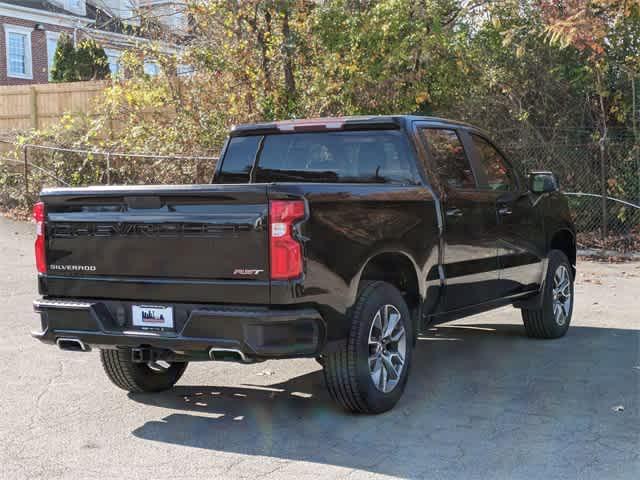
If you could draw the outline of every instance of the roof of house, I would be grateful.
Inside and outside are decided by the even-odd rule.
[[[86,2],[86,15],[79,15],[63,8],[46,0],[0,0],[0,5],[7,4],[14,6],[30,8],[38,11],[64,15],[83,19],[92,24],[92,28],[106,32],[117,33],[135,37],[141,36],[139,27],[128,25],[118,18],[113,16],[108,12],[92,2]]]
[[[97,2],[94,0],[87,0],[86,5],[86,15],[81,15],[65,9],[50,1],[46,0],[0,0],[0,8],[4,5],[27,8],[35,10],[44,14],[52,14],[60,16],[60,20],[64,19],[65,24],[69,24],[77,19],[83,26],[93,30],[93,35],[103,34],[108,37],[108,43],[121,43],[123,47],[130,46],[126,39],[128,37],[132,40],[149,37],[145,33],[145,29],[140,26],[122,20],[101,6],[103,2]],[[120,38],[115,36],[120,34]]]
[[[59,7],[53,4],[46,0],[13,0],[10,2],[0,2],[1,3],[9,3],[12,5],[21,6],[34,9],[69,15],[74,15],[74,13]]]

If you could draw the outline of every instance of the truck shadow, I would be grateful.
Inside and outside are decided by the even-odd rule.
[[[526,339],[522,325],[469,323],[439,326],[419,337],[406,394],[393,411],[377,416],[351,415],[337,409],[327,395],[321,370],[266,387],[254,385],[231,387],[201,386],[176,386],[172,391],[154,395],[129,395],[134,401],[175,410],[160,420],[150,421],[133,431],[133,435],[142,439],[218,451],[326,464],[384,474],[416,478],[438,470],[445,477],[467,468],[483,477],[499,471],[509,475],[525,475],[531,448],[556,459],[559,448],[564,458],[579,457],[591,460],[601,454],[604,462],[633,462],[633,446],[640,437],[639,398],[640,331],[573,326],[566,338],[550,341]],[[603,452],[601,444],[591,442],[596,430],[600,443],[610,436],[620,448]],[[611,411],[613,405],[625,405],[625,419]],[[544,467],[544,458],[538,458],[536,477]]]

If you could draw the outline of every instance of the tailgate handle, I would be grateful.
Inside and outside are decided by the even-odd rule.
[[[162,202],[159,196],[136,196],[134,197],[125,197],[125,202],[129,209],[158,209],[162,207]]]

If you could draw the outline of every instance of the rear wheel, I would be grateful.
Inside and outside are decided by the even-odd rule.
[[[137,363],[132,361],[131,350],[127,349],[105,349],[100,351],[101,362],[106,373],[111,382],[121,389],[136,393],[165,391],[171,388],[180,378],[186,369],[188,363],[176,362],[172,363],[160,361],[145,363]]]
[[[332,398],[348,411],[364,413],[379,413],[389,410],[398,402],[405,388],[410,366],[414,331],[409,310],[399,291],[390,284],[383,282],[374,282],[367,285],[361,292],[351,314],[351,329],[349,337],[342,348],[324,355],[324,372],[327,385]]]
[[[573,310],[574,289],[572,269],[567,257],[561,250],[552,250],[549,254],[547,274],[544,286],[541,308],[535,309],[522,309],[522,317],[527,335],[534,338],[543,338],[547,339],[563,337],[569,328]]]

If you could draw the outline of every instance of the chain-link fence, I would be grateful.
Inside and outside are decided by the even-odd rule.
[[[582,246],[630,251],[640,251],[640,147],[632,142],[572,144],[552,144],[539,142],[534,144],[508,144],[503,148],[522,170],[522,174],[532,170],[551,170],[560,178],[562,189],[567,193]],[[3,150],[0,154],[0,204],[10,207],[17,204],[30,205],[35,201],[41,188],[52,186],[74,186],[104,184],[183,184],[206,183],[211,180],[217,161],[215,156],[156,155],[149,154],[112,152],[32,145],[17,146],[9,142],[0,144]]]
[[[18,145],[0,141],[4,148],[0,156],[0,184],[2,188],[0,203],[10,207],[21,203],[32,204],[42,188],[66,186],[146,184],[190,184],[207,183],[211,181],[218,158],[214,156],[161,155],[153,154],[113,152],[68,148],[62,148],[38,145]]]
[[[637,249],[640,220],[640,146],[630,142],[574,144],[550,144],[540,143],[525,145],[515,144],[507,145],[505,149],[525,173],[532,170],[548,170],[554,172],[559,178],[562,190],[567,193],[579,236],[579,240],[596,247],[610,245],[615,249],[632,250]]]

